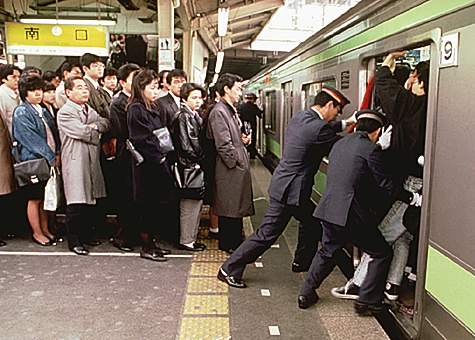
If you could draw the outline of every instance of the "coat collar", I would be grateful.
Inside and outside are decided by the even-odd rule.
[[[8,87],[6,84],[2,84],[0,87],[8,96],[17,101],[19,100],[19,96],[17,92]]]

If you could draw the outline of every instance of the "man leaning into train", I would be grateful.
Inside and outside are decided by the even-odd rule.
[[[218,278],[233,287],[242,288],[246,286],[242,280],[242,276],[247,264],[252,263],[274,243],[283,232],[292,216],[299,220],[299,228],[298,243],[292,266],[293,272],[302,272],[308,270],[312,259],[315,255],[322,231],[320,223],[312,215],[316,205],[310,200],[315,175],[324,156],[328,154],[332,146],[340,137],[336,134],[342,131],[347,126],[356,122],[354,116],[346,120],[332,122],[335,118],[350,101],[342,93],[330,87],[323,87],[321,91],[316,95],[314,105],[310,108],[294,115],[287,126],[282,158],[273,174],[269,190],[270,203],[260,227],[243,243],[239,247],[222,266],[218,273]],[[353,267],[350,259],[340,252],[341,260],[339,264],[342,271],[347,277],[353,275]]]

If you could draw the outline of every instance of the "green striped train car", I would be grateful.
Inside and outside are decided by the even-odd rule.
[[[364,0],[348,12],[301,44],[281,60],[265,69],[250,80],[246,90],[256,92],[265,109],[265,116],[259,123],[257,140],[259,152],[269,161],[278,161],[284,144],[284,130],[293,113],[308,107],[317,91],[325,84],[336,87],[353,101],[344,111],[344,117],[349,116],[357,108],[365,93],[367,84],[385,55],[393,50],[409,50],[406,62],[412,65],[421,60],[429,60],[431,66],[425,155],[423,203],[417,262],[417,278],[414,291],[414,314],[410,316],[395,309],[393,316],[408,337],[426,339],[473,339],[475,330],[475,219],[472,214],[475,197],[475,144],[472,136],[475,132],[475,0],[382,0],[368,1]],[[316,202],[324,190],[326,164],[324,160],[315,179],[314,196]]]

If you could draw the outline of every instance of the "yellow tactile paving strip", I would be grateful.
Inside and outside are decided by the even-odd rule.
[[[228,286],[216,279],[217,273],[223,261],[228,257],[226,253],[218,250],[218,240],[204,238],[208,233],[204,230],[200,230],[198,237],[200,238],[199,242],[206,244],[208,250],[193,254],[193,259],[188,280],[187,290],[181,323],[179,336],[179,340],[226,340],[231,339],[230,332]]]

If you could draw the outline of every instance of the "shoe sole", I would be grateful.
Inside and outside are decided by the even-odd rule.
[[[391,301],[395,301],[397,300],[399,296],[397,295],[393,295],[386,292],[384,293],[386,298]]]
[[[358,295],[346,294],[342,294],[337,292],[335,288],[334,287],[331,291],[331,295],[335,297],[335,298],[349,300],[356,300],[360,297]]]

